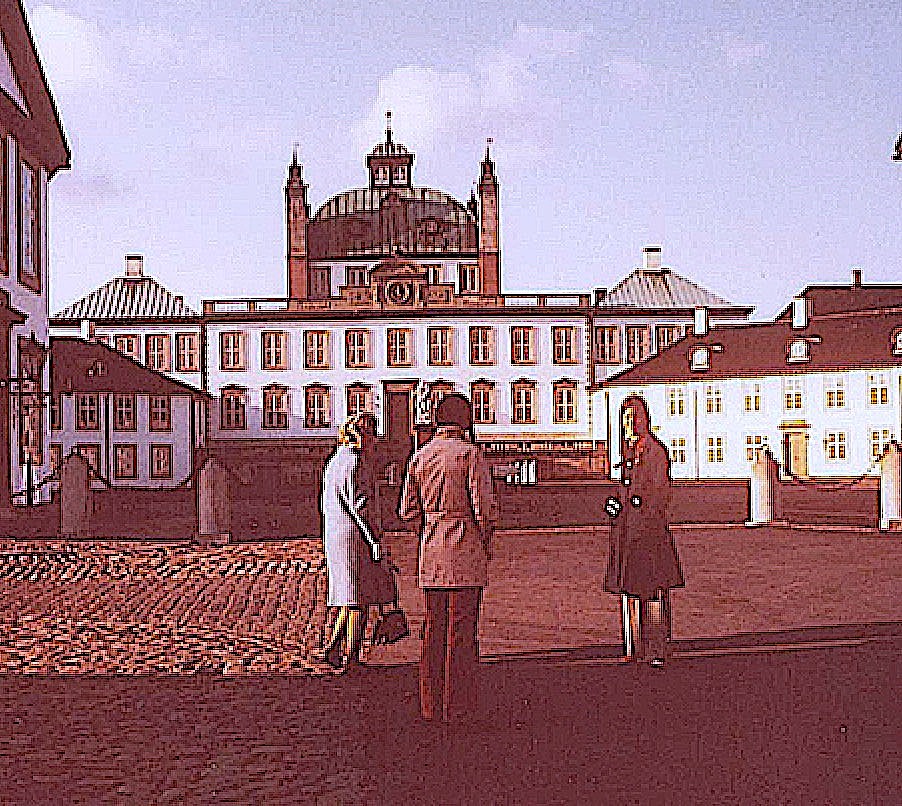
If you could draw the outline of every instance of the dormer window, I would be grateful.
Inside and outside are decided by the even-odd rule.
[[[895,333],[893,341],[893,355],[902,355],[902,330]]]
[[[810,360],[809,347],[809,342],[804,339],[797,339],[790,343],[789,354],[787,360],[790,362],[801,362]]]
[[[394,167],[393,174],[393,180],[395,184],[403,183],[407,182],[407,165],[399,165]]]
[[[389,174],[387,166],[379,166],[375,172],[375,183],[378,185],[388,185],[389,179]]]
[[[690,366],[692,371],[700,371],[709,369],[710,365],[710,352],[708,347],[695,347],[690,354]]]

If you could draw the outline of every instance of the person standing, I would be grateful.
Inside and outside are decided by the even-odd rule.
[[[358,662],[362,630],[361,610],[368,605],[361,595],[361,547],[365,546],[374,563],[381,558],[381,547],[362,513],[367,501],[360,494],[358,483],[359,454],[369,449],[368,440],[374,439],[374,433],[366,428],[360,428],[359,417],[353,417],[339,429],[338,446],[325,465],[321,497],[321,509],[323,520],[323,540],[328,576],[328,606],[340,608],[330,638],[323,650],[323,659],[335,668],[343,671]]]
[[[399,513],[403,521],[421,517],[418,581],[424,592],[426,609],[420,673],[421,712],[424,718],[452,721],[472,715],[477,706],[478,620],[483,590],[488,581],[488,565],[497,512],[489,467],[472,441],[472,408],[469,400],[459,393],[446,394],[435,410],[436,435],[410,458],[403,485]]]
[[[647,405],[642,397],[630,396],[621,405],[621,475],[619,495],[608,499],[605,509],[612,518],[609,561],[604,584],[605,590],[623,596],[624,641],[627,655],[650,661],[655,666],[663,665],[669,636],[669,591],[685,584],[669,525],[668,512],[671,494],[670,460],[667,448],[651,431]]]

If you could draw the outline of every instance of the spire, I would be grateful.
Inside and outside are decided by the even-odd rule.
[[[296,186],[303,185],[303,166],[300,164],[298,159],[299,143],[295,142],[293,145],[292,160],[289,170],[289,183]]]
[[[391,110],[386,110],[386,143],[388,144],[392,143],[392,137],[391,122],[392,114]]]
[[[485,157],[482,163],[482,181],[491,181],[495,179],[494,164],[491,158],[490,151],[490,147],[493,143],[493,138],[489,137],[486,142],[486,148]]]

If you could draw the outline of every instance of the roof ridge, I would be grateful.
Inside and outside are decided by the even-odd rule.
[[[201,315],[185,302],[183,295],[175,293],[153,276],[130,277],[117,275],[55,313],[51,314],[51,319],[125,319],[151,317],[196,317]]]

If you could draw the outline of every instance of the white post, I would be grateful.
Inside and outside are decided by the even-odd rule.
[[[880,461],[880,530],[902,530],[902,449],[897,442],[892,441]]]
[[[755,457],[751,466],[750,483],[750,517],[745,525],[751,526],[762,525],[772,523],[774,519],[774,503],[773,474],[771,465],[773,461],[768,448],[755,450]]]

